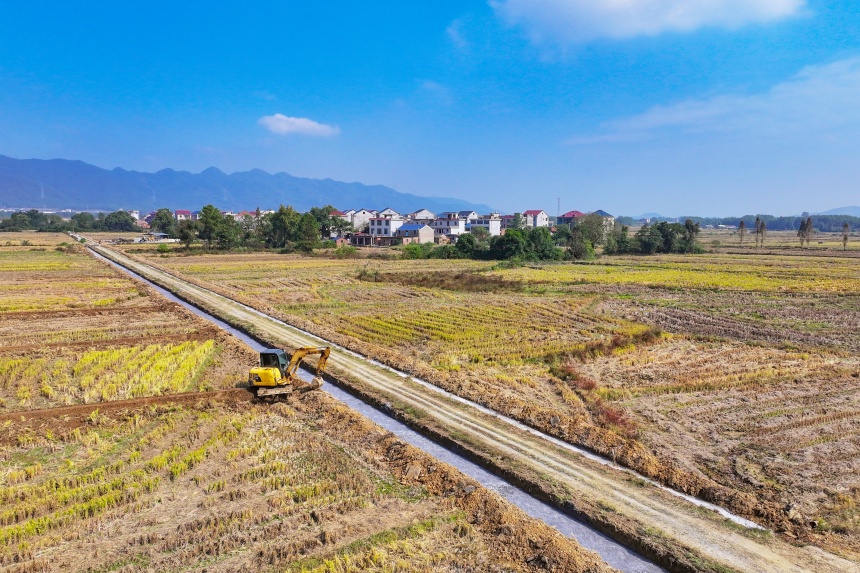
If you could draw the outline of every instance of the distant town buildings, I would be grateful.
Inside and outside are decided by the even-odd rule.
[[[513,228],[549,228],[553,230],[560,225],[575,225],[589,214],[578,210],[571,210],[552,219],[543,209],[530,209],[511,214],[502,214],[495,212],[480,214],[472,210],[446,211],[438,214],[423,208],[404,215],[389,206],[381,210],[363,208],[342,210],[332,209],[331,216],[342,219],[351,225],[352,231],[344,232],[339,225],[331,227],[330,239],[361,246],[381,246],[394,244],[427,243],[433,242],[443,244],[454,243],[462,235],[475,232],[479,229],[489,237],[499,236]],[[255,209],[238,211],[221,211],[221,215],[232,217],[240,223],[275,211]],[[140,229],[149,229],[157,213],[153,211],[142,216],[138,210],[127,210]],[[202,212],[178,209],[171,212],[175,221],[199,221]],[[603,218],[606,231],[611,231],[616,219],[604,210],[597,210],[592,213]],[[728,228],[725,224],[719,228]]]

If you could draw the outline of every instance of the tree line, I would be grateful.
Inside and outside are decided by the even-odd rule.
[[[131,232],[139,230],[133,217],[125,211],[118,211],[106,214],[101,212],[96,216],[88,212],[83,212],[73,215],[67,222],[60,215],[44,213],[32,208],[32,210],[15,212],[8,217],[0,220],[0,231],[12,231],[35,230],[46,232],[88,231]]]
[[[403,248],[403,258],[463,258],[491,260],[545,261],[550,260],[589,260],[595,258],[595,247],[603,246],[604,254],[700,253],[705,251],[697,242],[700,229],[699,225],[688,219],[684,224],[661,222],[654,225],[643,225],[635,235],[629,236],[629,227],[616,223],[610,224],[600,215],[590,214],[569,225],[558,225],[553,233],[547,227],[527,228],[515,219],[503,235],[491,237],[485,228],[474,228],[471,233],[460,235],[455,245],[411,244]]]
[[[756,219],[765,223],[768,230],[775,231],[798,231],[810,216],[807,212],[802,215],[798,216],[746,215],[742,217],[727,217],[721,218],[688,216],[681,219],[688,219],[703,226],[709,225],[716,226],[722,225],[739,228],[742,222],[746,229],[753,229]],[[841,232],[847,223],[850,232],[860,229],[860,217],[845,215],[817,215],[813,218],[814,230],[820,232]],[[618,221],[626,225],[638,225],[636,221],[630,217],[618,217]],[[670,219],[655,218],[654,222],[664,220],[670,223]]]
[[[206,205],[201,209],[198,220],[185,220],[176,222],[168,209],[157,211],[150,225],[152,229],[175,237],[187,247],[200,240],[208,249],[228,250],[238,248],[260,249],[266,248],[284,251],[297,250],[308,251],[323,245],[323,238],[331,237],[332,231],[341,234],[352,230],[352,226],[344,219],[331,215],[335,210],[331,205],[311,208],[307,213],[300,213],[290,206],[280,206],[278,210],[270,213],[261,213],[259,209],[254,213],[237,220],[233,215],[225,215],[213,205]]]

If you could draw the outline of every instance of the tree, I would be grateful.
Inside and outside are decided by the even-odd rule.
[[[527,257],[539,260],[556,260],[560,258],[560,252],[556,247],[550,230],[546,227],[536,227],[526,231],[527,247]]]
[[[593,245],[586,239],[582,230],[579,226],[575,226],[571,231],[566,251],[565,252],[566,258],[574,260],[590,260],[594,258],[594,252]]]
[[[171,235],[175,234],[175,226],[176,222],[172,213],[168,208],[161,208],[157,210],[155,215],[150,223],[150,228],[154,231],[164,233]]]
[[[335,210],[333,206],[329,205],[322,207],[313,207],[308,211],[315,219],[317,222],[320,235],[326,239],[330,237],[332,228],[334,225],[334,219],[331,214]]]
[[[114,232],[128,232],[138,230],[135,219],[128,213],[124,211],[117,211],[111,213],[104,217],[103,224],[104,230]]]
[[[762,246],[763,247],[767,231],[767,225],[765,220],[762,220],[761,223],[759,232],[760,236],[760,246]]]
[[[845,222],[842,227],[842,236],[843,250],[847,250],[849,240],[850,230],[849,222]]]
[[[514,213],[510,223],[509,224],[508,229],[518,230],[522,229],[526,226],[525,221],[521,213]]]
[[[476,237],[470,233],[464,233],[466,234],[460,235],[455,245],[456,250],[465,258],[474,258],[480,249]]]
[[[739,223],[738,230],[740,241],[741,246],[743,245],[744,237],[746,233],[746,224],[745,222],[742,218]]]
[[[807,249],[811,239],[814,233],[814,228],[812,219],[809,216],[806,221],[805,227],[804,240],[805,238]]]
[[[488,243],[490,236],[489,230],[487,228],[478,226],[473,226],[470,232],[481,245],[485,245]]]
[[[590,213],[578,221],[576,226],[581,228],[584,240],[588,241],[594,246],[598,245],[603,243],[605,231],[605,222],[603,217],[595,213]]]
[[[216,233],[223,219],[221,212],[214,205],[208,204],[201,209],[199,220],[199,238],[205,241],[207,248],[211,248],[212,244],[216,239]]]
[[[762,222],[761,218],[757,216],[755,220],[754,227],[754,231],[755,245],[757,249],[760,245],[762,236],[761,231]]]
[[[300,216],[291,206],[286,206],[280,205],[278,210],[269,216],[269,221],[271,230],[268,236],[268,241],[271,247],[276,248],[285,248],[288,244],[296,241]]]
[[[176,232],[177,237],[185,246],[189,250],[192,243],[197,240],[200,227],[197,221],[189,220],[183,220],[177,225]]]
[[[74,231],[88,231],[93,229],[95,225],[95,218],[90,212],[80,212],[72,216],[70,220]]]
[[[517,257],[522,257],[526,251],[526,240],[522,230],[508,228],[504,235],[493,237],[490,242],[490,257],[499,260],[505,260]]]
[[[560,225],[556,227],[556,231],[553,235],[553,239],[556,245],[563,246],[568,245],[572,236],[572,232],[569,225]]]
[[[687,254],[696,250],[696,240],[700,232],[700,228],[699,223],[694,223],[689,217],[685,222],[683,228],[683,232],[681,244],[681,250]]]
[[[320,243],[320,233],[318,224],[316,219],[311,213],[306,213],[300,217],[297,228],[297,241],[299,248],[306,251],[310,251]]]
[[[630,252],[631,248],[630,240],[628,235],[629,231],[629,227],[621,224],[616,220],[612,230],[606,237],[603,253],[608,255],[613,254],[620,254]]]
[[[234,217],[229,215],[221,215],[220,220],[217,224],[214,235],[214,239],[219,249],[224,250],[228,250],[240,245],[241,227]]]
[[[663,243],[663,237],[656,225],[651,225],[645,224],[637,232],[634,238],[636,245],[636,250],[643,254],[654,254],[661,250]]]

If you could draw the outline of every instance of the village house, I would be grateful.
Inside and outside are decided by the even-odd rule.
[[[456,237],[466,233],[466,229],[467,219],[461,218],[459,212],[442,212],[431,224],[436,236]]]
[[[523,212],[523,217],[525,226],[530,228],[545,227],[549,227],[549,216],[544,210],[528,210]]]
[[[499,236],[501,233],[501,227],[502,221],[499,213],[491,213],[491,214],[476,216],[474,218],[470,219],[466,226],[466,230],[471,233],[474,228],[480,227],[486,229],[490,236]]]
[[[569,225],[573,227],[580,218],[585,217],[585,213],[576,210],[572,210],[561,215],[557,218],[557,225]]]
[[[348,220],[356,231],[361,231],[368,226],[369,222],[372,217],[377,217],[379,213],[374,210],[360,209],[353,212]]]
[[[176,221],[191,220],[191,212],[188,210],[175,210],[174,213],[174,217]]]
[[[410,219],[418,223],[423,223],[429,225],[437,216],[433,213],[426,209],[420,209],[406,216]]]
[[[371,236],[378,237],[393,237],[396,232],[407,221],[398,215],[395,217],[374,217],[369,220],[369,232]]]
[[[395,237],[401,240],[403,245],[414,243],[433,243],[435,234],[433,228],[425,224],[419,223],[408,223],[401,226],[395,233]]]
[[[612,215],[605,211],[601,210],[594,211],[594,213],[600,216],[604,219],[604,225],[610,227],[614,226],[615,219]]]
[[[364,233],[354,233],[349,236],[349,241],[350,245],[358,247],[367,247],[373,245],[373,238],[370,234]]]
[[[384,209],[378,213],[378,217],[385,217],[389,218],[394,217],[398,217],[402,216],[396,211],[390,208],[386,208]]]

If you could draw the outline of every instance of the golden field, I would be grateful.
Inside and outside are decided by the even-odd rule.
[[[277,404],[252,404],[246,390],[189,396],[155,403],[150,396],[233,388],[243,383],[257,356],[247,347],[150,290],[56,236],[40,235],[36,244],[0,246],[0,341],[0,568],[6,571],[138,571],[142,570],[275,571],[534,571],[546,566],[565,571],[610,571],[599,559],[448,466],[415,449],[318,391]]]
[[[857,389],[860,384],[860,257],[713,253],[693,256],[607,257],[586,264],[545,264],[502,270],[489,263],[470,261],[345,260],[272,254],[213,255],[176,252],[174,256],[134,253],[163,268],[418,376],[546,431],[605,454],[677,488],[697,494],[735,509],[733,491],[753,495],[787,534],[856,557],[860,554],[860,466]]]

